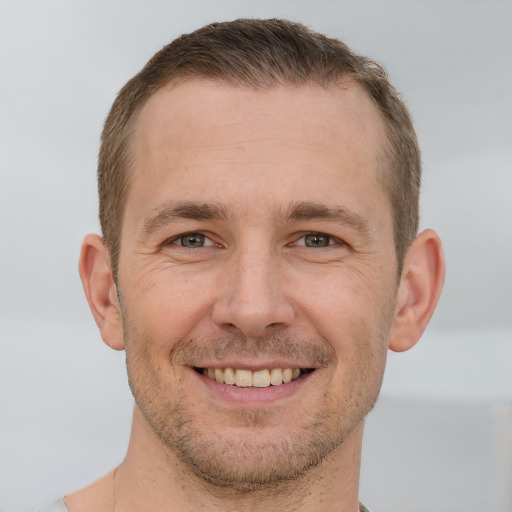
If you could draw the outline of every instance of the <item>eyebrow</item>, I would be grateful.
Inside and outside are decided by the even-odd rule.
[[[309,202],[297,202],[292,204],[286,216],[288,221],[317,220],[325,220],[335,222],[349,227],[355,230],[365,237],[370,237],[372,232],[368,220],[358,214],[343,207],[329,207],[321,203]]]
[[[221,204],[213,203],[198,203],[191,201],[180,201],[176,202],[167,202],[157,208],[155,214],[145,219],[139,236],[144,238],[173,221],[177,219],[204,220],[221,220],[226,221],[233,219],[234,215],[232,211]],[[372,232],[368,220],[358,214],[343,207],[329,207],[320,203],[302,201],[293,203],[284,213],[278,212],[275,216],[276,224],[283,219],[287,222],[294,222],[308,220],[325,220],[347,226],[355,230],[365,237],[371,237]]]
[[[145,237],[176,219],[205,220],[217,219],[222,220],[227,220],[231,216],[228,211],[223,205],[212,203],[203,203],[199,204],[191,201],[178,201],[180,202],[165,203],[157,209],[155,214],[145,219],[140,234],[141,237]]]

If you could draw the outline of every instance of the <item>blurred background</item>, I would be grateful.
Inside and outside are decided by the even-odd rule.
[[[161,0],[44,1],[0,0],[0,509],[15,512],[38,509],[67,492],[88,483],[110,470],[122,459],[127,445],[133,401],[126,382],[123,353],[115,353],[102,344],[82,293],[77,267],[81,239],[87,232],[98,231],[95,169],[99,134],[107,112],[118,90],[164,44],[209,22],[244,17],[287,17],[345,41],[354,49],[383,63],[411,109],[423,151],[424,171],[422,226],[436,228],[444,242],[447,266],[446,287],[433,321],[419,344],[409,352],[390,356],[380,401],[367,419],[360,498],[374,512],[511,512],[512,506],[512,2],[503,0],[439,1]]]

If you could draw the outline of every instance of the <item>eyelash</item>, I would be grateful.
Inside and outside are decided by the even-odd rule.
[[[189,249],[196,248],[210,247],[216,245],[218,245],[210,239],[210,238],[203,233],[199,232],[187,232],[189,233],[184,233],[165,242],[165,245],[174,245]],[[183,244],[183,239],[188,237],[192,238],[194,237],[202,239],[203,245],[192,247],[187,246]],[[205,246],[204,242],[209,241]],[[181,239],[181,243],[176,243],[180,241]]]
[[[309,232],[305,233],[294,242],[289,245],[295,245],[318,249],[341,244],[343,242],[335,237],[322,232]],[[324,245],[319,245],[315,246],[311,245],[307,245],[307,241],[305,240],[309,237],[315,237],[319,239],[325,238],[327,243]],[[302,240],[304,240],[304,243],[296,243]]]

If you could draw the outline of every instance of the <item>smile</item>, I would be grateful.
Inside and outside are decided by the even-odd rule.
[[[197,371],[212,380],[229,385],[248,388],[265,388],[271,386],[277,386],[288,383],[299,378],[303,374],[314,371],[310,369],[286,368],[282,368],[265,369],[254,371],[246,369],[220,368],[196,368]]]

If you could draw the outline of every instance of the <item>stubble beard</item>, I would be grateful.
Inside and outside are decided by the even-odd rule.
[[[301,428],[300,434],[291,433],[283,429],[275,429],[271,440],[265,431],[269,418],[265,410],[255,410],[238,415],[237,422],[248,426],[239,428],[228,436],[205,431],[197,426],[197,419],[179,401],[167,418],[162,419],[143,411],[144,416],[161,443],[184,464],[193,475],[217,488],[227,488],[243,493],[266,490],[296,481],[317,465],[345,439],[330,439],[322,429],[323,422],[320,415]]]
[[[200,418],[182,382],[171,386],[159,376],[151,359],[149,350],[153,341],[126,329],[125,338],[129,382],[138,407],[155,436],[166,450],[170,460],[177,458],[190,474],[217,488],[225,488],[242,493],[267,490],[297,482],[341,446],[354,429],[361,423],[376,401],[380,388],[384,366],[376,373],[376,367],[363,357],[358,359],[365,364],[349,368],[343,380],[348,388],[339,396],[327,389],[324,394],[325,405],[314,411],[301,411],[300,421],[291,427],[286,424],[279,426],[271,411],[263,409],[241,410],[233,419],[237,427],[224,432],[209,430],[207,417]],[[283,351],[293,349],[286,338],[275,338],[266,345],[272,353],[280,343]],[[327,342],[323,342],[322,358],[334,366],[337,361],[334,351]],[[293,346],[310,346],[312,353],[318,350],[319,343],[304,341]],[[237,338],[227,343],[240,349],[245,341]],[[191,340],[184,340],[176,345],[190,348]],[[202,350],[206,343],[196,342],[197,350]]]

